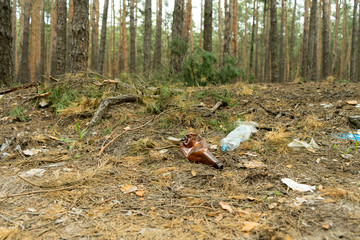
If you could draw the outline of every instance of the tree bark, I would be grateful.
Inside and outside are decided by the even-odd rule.
[[[123,67],[123,72],[128,72],[128,47],[127,42],[126,23],[126,18],[127,14],[126,9],[126,5],[125,0],[123,0],[123,11],[122,20],[123,18],[122,25],[122,47]],[[134,46],[135,50],[135,60],[134,69],[136,69],[136,18],[135,17],[134,30],[130,30],[130,31],[134,31],[134,33],[131,32],[130,34],[133,34],[130,41],[135,41],[135,43],[129,43],[131,44],[135,44]],[[137,15],[137,11],[135,11],[135,15]],[[137,0],[136,1],[136,7],[137,5]],[[133,1],[135,0],[130,0]]]
[[[17,82],[22,84],[31,82],[30,81],[30,77],[29,58],[29,23],[31,8],[30,0],[25,0],[24,9],[24,26],[23,33],[22,46],[22,50],[19,63],[19,69],[17,77]]]
[[[136,71],[136,34],[135,30],[134,11],[134,0],[131,0],[130,3],[130,72],[133,73]],[[126,36],[125,34],[124,36]]]
[[[74,3],[74,10],[73,27],[72,31],[73,37],[73,44],[72,65],[72,72],[74,73],[87,70],[88,51],[89,39],[89,4],[88,0],[75,0]]]
[[[357,78],[356,75],[356,70],[355,66],[356,58],[356,35],[357,37],[356,31],[357,27],[356,29],[357,5],[357,0],[354,0],[353,20],[352,23],[352,35],[351,48],[350,73],[350,81],[355,82]]]
[[[346,36],[347,28],[346,21],[347,17],[346,13],[347,5],[346,0],[344,0],[343,5],[343,22],[342,29],[343,27],[342,36],[342,44],[340,61],[340,65],[339,69],[338,76],[342,77],[343,75],[344,68],[345,64],[346,48]]]
[[[338,37],[338,33],[340,18],[340,7],[339,0],[336,0],[336,9],[335,18],[334,35],[334,39],[332,53],[332,61],[331,70],[331,74],[334,75],[336,74],[336,66],[338,61],[337,56],[337,48],[338,40],[337,42]]]
[[[238,54],[238,1],[236,0],[234,0],[233,5],[232,12],[233,10],[232,16],[233,14],[232,21],[232,54],[237,60]]]
[[[305,0],[304,20],[303,35],[302,52],[301,71],[301,77],[306,77],[308,72],[307,66],[308,54],[309,44],[308,46],[309,36],[309,29],[308,16],[309,0]]]
[[[191,24],[192,14],[192,0],[187,0],[186,8],[185,13],[185,21],[183,33],[183,38],[186,43],[190,42],[189,41],[189,36]]]
[[[229,0],[229,4],[227,4],[227,0],[225,0],[225,22],[224,41],[224,61],[226,57],[230,56],[231,49],[230,51],[231,46],[232,24],[232,13],[233,9],[232,8],[233,4],[233,0]],[[204,32],[206,32],[205,30]]]
[[[10,86],[13,82],[13,70],[12,47],[12,22],[11,15],[12,9],[10,4],[10,0],[1,0],[0,3],[0,63],[1,61],[0,68],[0,86]]]
[[[182,32],[184,21],[184,0],[175,0],[173,16],[172,32],[171,53],[171,62],[170,64],[172,69],[170,70],[174,73],[178,73],[182,70],[182,66],[184,50],[184,42],[182,39]],[[206,42],[205,39],[205,33],[204,36],[204,47]],[[204,33],[206,32],[204,27]]]
[[[200,23],[200,27],[199,42],[199,47],[202,48],[203,48],[202,42],[203,38],[203,29],[202,31],[203,27],[203,0],[201,0],[201,7],[200,5],[201,9]]]
[[[56,75],[56,71],[55,73],[57,62],[56,49],[57,37],[56,32],[57,34],[56,28],[57,30],[57,8],[56,10],[58,0],[54,0],[54,1],[51,0],[52,4],[51,5],[51,28],[50,47],[50,70],[49,68],[50,75]]]
[[[311,80],[316,81],[317,79],[317,47],[316,49],[317,43],[317,37],[316,39],[317,33],[317,0],[312,0],[312,7],[311,5],[310,21],[309,38],[308,45],[309,45],[307,57],[307,68],[310,74],[310,76]]]
[[[256,18],[255,38],[256,49],[255,56],[255,65],[254,69],[255,75],[255,80],[258,80],[260,76],[260,72],[258,71],[259,61],[259,35],[258,31],[259,25],[259,0],[257,0]]]
[[[357,51],[358,55],[357,53],[358,56],[357,63],[357,77],[355,81],[358,82],[360,82],[360,45],[359,47],[360,43],[360,14],[359,12],[359,17],[358,22],[359,26],[358,27],[358,39],[357,43],[358,47]]]
[[[289,65],[289,76],[288,81],[291,81],[292,79],[292,71],[294,59],[294,50],[295,40],[294,36],[295,32],[295,25],[296,13],[297,1],[295,0],[293,10],[291,26],[290,47]]]
[[[223,61],[223,47],[222,30],[222,13],[221,4],[221,0],[218,0],[218,25],[219,31],[218,29],[219,46],[218,60],[219,66]]]
[[[256,10],[256,1],[253,1],[253,11],[252,28],[250,48],[250,55],[249,68],[249,72],[253,73],[254,71],[253,67],[254,63],[254,52],[255,34],[255,28]]]
[[[92,14],[91,16],[92,20],[92,24],[91,29],[92,27],[91,36],[91,56],[90,67],[92,70],[96,70],[97,69],[98,51],[98,28],[99,20],[97,15],[99,4],[99,0],[94,0],[92,6]]]
[[[151,8],[151,0],[146,0],[145,5],[145,23],[144,42],[144,66],[143,68],[144,72],[145,72],[149,71],[151,66],[151,38],[152,32],[151,17],[152,13]]]
[[[203,42],[204,40],[204,49],[205,51],[212,52],[212,0],[205,0],[204,13],[204,34],[203,32],[204,37]]]
[[[57,6],[56,4],[57,14],[56,35],[57,35],[56,50],[57,61],[56,62],[55,70],[51,70],[53,71],[55,77],[56,76],[65,74],[66,68],[66,23],[67,11],[66,0],[57,0]]]
[[[153,60],[153,68],[158,71],[161,65],[161,56],[162,56],[161,52],[162,48],[161,49],[162,43],[162,0],[157,0],[157,4],[156,27],[155,46]]]
[[[271,20],[270,29],[270,33],[269,40],[271,44],[270,45],[271,65],[271,82],[277,82],[279,81],[278,72],[277,59],[277,53],[278,49],[277,44],[277,11],[276,0],[270,0],[270,16]]]
[[[323,43],[322,48],[322,78],[325,79],[330,75],[330,48],[329,29],[329,21],[330,15],[328,11],[329,0],[323,0],[323,20],[322,39]]]
[[[12,11],[12,49],[13,73],[13,79],[16,79],[17,59],[17,26],[16,9],[16,5],[17,1],[15,0],[13,0]]]
[[[99,53],[98,64],[98,73],[102,74],[103,73],[105,57],[106,38],[107,26],[107,20],[108,10],[109,0],[105,0],[104,5],[103,15],[102,22],[101,36]]]
[[[245,18],[244,27],[244,34],[243,41],[242,46],[243,44],[242,55],[242,60],[243,68],[245,71],[247,64],[247,20],[248,14],[247,1],[245,1],[245,7],[244,20]],[[265,0],[264,6],[266,6],[266,4],[267,0]],[[228,0],[224,0],[226,1]],[[265,10],[265,7],[264,8]]]
[[[279,82],[283,82],[284,80],[284,36],[285,18],[285,4],[284,0],[282,0],[281,3],[281,17],[280,36],[279,43],[279,73],[280,71],[279,78]]]
[[[45,67],[45,58],[46,54],[45,37],[45,0],[41,0],[41,48],[40,52],[39,75],[42,83],[43,81],[44,83]]]

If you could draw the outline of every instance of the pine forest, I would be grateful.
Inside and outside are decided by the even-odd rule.
[[[359,0],[132,0],[0,0],[0,175],[0,239],[288,239],[360,239],[360,12]]]

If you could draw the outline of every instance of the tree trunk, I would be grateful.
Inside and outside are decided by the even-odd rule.
[[[40,52],[39,75],[42,83],[43,81],[44,83],[45,67],[45,58],[46,54],[45,37],[45,0],[41,0],[41,48]]]
[[[185,21],[183,33],[183,38],[186,43],[190,42],[189,41],[189,34],[191,25],[192,13],[192,2],[191,0],[187,0],[186,8],[185,13]]]
[[[171,61],[170,65],[172,69],[170,70],[174,73],[178,73],[182,70],[182,66],[184,49],[184,42],[182,39],[182,32],[184,21],[184,0],[175,0],[173,16],[172,32],[171,53]],[[206,31],[204,27],[204,48],[206,44],[205,35]],[[210,3],[211,5],[211,0]]]
[[[247,8],[247,0],[246,0],[244,4],[245,4],[245,8],[244,19],[245,19],[244,26],[244,34],[243,41],[242,46],[243,44],[242,54],[243,68],[245,71],[247,64],[247,19],[248,15]],[[267,0],[265,0],[265,7],[266,5]],[[226,1],[228,0],[224,0]]]
[[[115,27],[116,29],[115,22],[115,6],[114,0],[112,0],[112,59],[111,70],[112,78],[113,78],[118,75],[118,68],[116,64],[117,60],[116,53],[116,42]]]
[[[157,7],[156,12],[157,10],[156,21],[156,29],[155,46],[153,60],[153,67],[155,70],[159,70],[161,65],[161,56],[162,56],[161,52],[162,48],[161,49],[162,43],[162,0],[157,0]]]
[[[277,11],[276,0],[270,0],[270,16],[271,20],[270,29],[270,33],[269,40],[271,44],[270,45],[271,65],[271,82],[278,82],[279,78],[278,76],[277,55],[278,48],[277,45]]]
[[[341,52],[340,65],[339,72],[338,76],[342,77],[343,75],[344,68],[345,64],[346,44],[346,33],[347,27],[346,23],[347,17],[346,13],[347,5],[346,0],[344,0],[343,5],[343,22],[342,29],[343,27],[342,36],[342,45]]]
[[[57,57],[56,66],[51,66],[56,68],[55,69],[51,71],[54,73],[54,76],[65,74],[66,68],[66,23],[67,11],[66,0],[57,0],[57,7],[56,5],[57,12],[57,16],[56,33],[57,37],[56,48],[56,55]]]
[[[0,87],[5,85],[10,86],[13,82],[13,70],[12,47],[12,22],[11,15],[12,9],[10,4],[10,0],[2,0],[0,3],[0,60],[1,64],[0,65]]]
[[[203,38],[203,29],[202,31],[203,27],[203,0],[201,0],[201,7],[200,5],[201,9],[200,23],[200,27],[199,42],[199,47],[202,48],[203,48],[202,42]]]
[[[229,4],[227,4],[227,0],[225,0],[225,23],[224,42],[224,59],[229,56],[230,56],[231,51],[230,47],[231,49],[232,29],[232,15],[233,7],[232,9],[233,4],[233,0],[229,0]]]
[[[92,10],[92,18],[91,45],[91,63],[90,65],[92,70],[96,70],[97,69],[98,51],[98,42],[99,24],[99,20],[97,12],[98,14],[99,12],[99,0],[95,0],[93,1]],[[72,1],[74,0],[70,0]]]
[[[232,21],[232,37],[233,35],[232,42],[232,54],[236,59],[237,61],[238,53],[238,1],[236,0],[234,0],[233,5],[232,12],[233,10],[232,16],[233,14]]]
[[[51,7],[51,29],[50,48],[50,60],[51,62],[49,66],[50,66],[49,72],[50,70],[50,75],[56,75],[56,71],[55,73],[57,62],[56,50],[57,34],[56,36],[57,30],[56,32],[57,26],[57,8],[56,10],[58,0],[53,0],[55,1],[50,1],[52,2]]]
[[[258,80],[260,76],[260,72],[258,71],[259,61],[259,35],[258,31],[259,25],[259,0],[257,0],[256,18],[255,38],[256,49],[255,56],[255,75],[255,80]]]
[[[130,3],[130,72],[133,73],[136,71],[136,44],[135,46],[136,40],[135,24],[134,17],[134,0],[131,0]],[[124,34],[123,36],[125,37],[126,35]],[[123,23],[124,25],[126,24],[124,23]]]
[[[81,71],[86,71],[87,67],[88,53],[87,53],[89,41],[89,4],[88,0],[75,0],[74,3],[74,10],[73,27],[72,31],[73,37],[73,43],[72,66],[72,72],[75,73]]]
[[[330,48],[329,29],[329,19],[330,15],[328,11],[329,7],[328,9],[329,0],[323,0],[323,20],[322,39],[323,44],[322,47],[322,78],[325,79],[330,75]]]
[[[305,6],[303,30],[303,38],[302,49],[301,72],[301,77],[306,77],[308,72],[307,65],[309,47],[308,43],[309,39],[309,31],[308,14],[309,4],[309,0],[305,0]]]
[[[107,20],[108,10],[109,0],[105,0],[104,5],[103,15],[102,19],[102,23],[101,36],[99,53],[98,64],[98,71],[101,75],[103,72],[105,57],[106,38],[107,26]]]
[[[146,72],[150,70],[151,64],[151,40],[152,30],[151,17],[152,13],[151,8],[151,0],[146,0],[145,5],[145,23],[144,42],[144,65],[143,69],[145,73]]]
[[[358,54],[357,65],[357,77],[355,81],[358,82],[360,82],[360,45],[359,47],[360,43],[360,14],[359,12],[359,17],[358,24],[359,22],[358,31],[358,42],[357,40],[358,50],[357,48],[358,53],[357,56]]]
[[[128,48],[127,43],[126,24],[126,18],[127,14],[126,9],[126,5],[125,0],[123,0],[123,4],[122,27],[122,48],[123,68],[123,72],[128,72]],[[131,43],[129,44],[134,44],[135,52],[134,56],[135,56],[133,60],[134,60],[134,72],[136,68],[136,20],[135,18],[135,23],[133,23],[134,29],[130,29],[131,32],[131,40],[129,41],[135,41],[135,43]],[[133,5],[134,5],[134,0],[131,0]],[[131,22],[130,24],[130,28],[131,28]],[[136,0],[136,4],[137,2],[137,0]]]
[[[332,52],[332,62],[331,71],[332,75],[335,75],[336,73],[336,66],[338,61],[337,56],[337,50],[338,40],[337,42],[338,37],[338,33],[340,18],[340,7],[339,0],[336,0],[336,9],[335,18],[334,35],[334,40]]]
[[[204,34],[203,32],[204,38],[204,50],[210,52],[212,52],[212,0],[205,0],[204,13]]]
[[[264,1],[263,10],[263,27],[261,39],[261,64],[261,82],[265,82],[266,80],[267,73],[266,60],[268,48],[266,47],[267,45],[267,24],[268,26],[267,17],[267,1]]]
[[[296,13],[297,1],[295,0],[293,10],[291,26],[290,47],[289,64],[289,76],[288,81],[291,81],[292,79],[292,70],[294,59],[294,50],[295,40],[294,36],[295,30],[295,25]]]
[[[25,0],[24,9],[24,24],[22,44],[22,50],[19,63],[19,69],[17,77],[17,82],[22,83],[26,83],[30,82],[30,78],[29,57],[29,23],[31,8],[30,0]],[[8,36],[11,36],[10,32]]]
[[[285,4],[284,0],[282,0],[281,3],[281,23],[280,30],[279,56],[279,73],[280,71],[279,78],[279,82],[284,82],[284,36],[285,18]]]
[[[255,33],[255,28],[256,10],[256,1],[253,1],[253,8],[252,31],[250,47],[250,55],[249,68],[249,72],[253,73],[254,71],[253,67],[254,51]]]
[[[352,35],[351,48],[350,73],[350,81],[355,82],[357,78],[356,75],[355,60],[356,62],[356,35],[357,37],[356,31],[357,27],[356,26],[357,4],[357,0],[354,0],[353,20],[352,23]]]
[[[220,65],[223,61],[223,47],[222,30],[222,15],[221,2],[222,1],[218,0],[218,28],[219,46],[218,61],[218,65]]]
[[[316,81],[317,79],[317,47],[316,49],[317,43],[317,14],[317,0],[312,0],[312,7],[311,5],[310,21],[309,38],[308,45],[309,45],[307,57],[308,57],[307,62],[307,68],[310,74],[310,76],[311,80]]]
[[[16,79],[17,63],[17,27],[16,8],[16,0],[13,0],[12,11],[12,49],[13,73],[13,79]]]

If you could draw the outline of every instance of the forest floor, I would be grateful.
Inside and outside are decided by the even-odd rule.
[[[360,102],[359,84],[337,82],[272,84],[238,84],[202,87],[153,87],[107,84],[102,79],[78,76],[54,84],[45,90],[42,98],[32,87],[3,94],[0,101],[0,239],[288,239],[360,239],[360,150],[356,141],[335,138],[332,134],[355,132],[348,123],[347,116],[360,115],[360,108],[353,100]],[[168,137],[180,138],[188,132],[195,132],[203,136],[212,148],[211,152],[225,165],[221,171],[204,164],[197,164],[186,160],[177,143],[170,141]],[[251,120],[259,124],[259,130],[233,152],[221,152],[218,141],[235,127],[236,120]],[[86,127],[92,118],[102,97],[118,96],[122,94],[136,94],[142,101],[112,105],[99,123],[90,129]],[[301,192],[290,188],[282,182],[282,178],[289,178],[299,183],[315,186],[313,192]],[[309,143],[312,137],[320,148],[295,150],[287,145],[296,138]],[[228,104],[213,112],[208,109],[213,107],[220,99]]]

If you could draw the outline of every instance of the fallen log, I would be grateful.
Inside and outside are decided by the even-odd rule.
[[[114,105],[126,102],[135,102],[139,101],[139,98],[137,96],[133,95],[121,95],[119,96],[106,98],[102,100],[101,101],[92,119],[89,123],[87,128],[89,129],[96,125],[98,122],[103,116],[112,104],[113,105]]]

